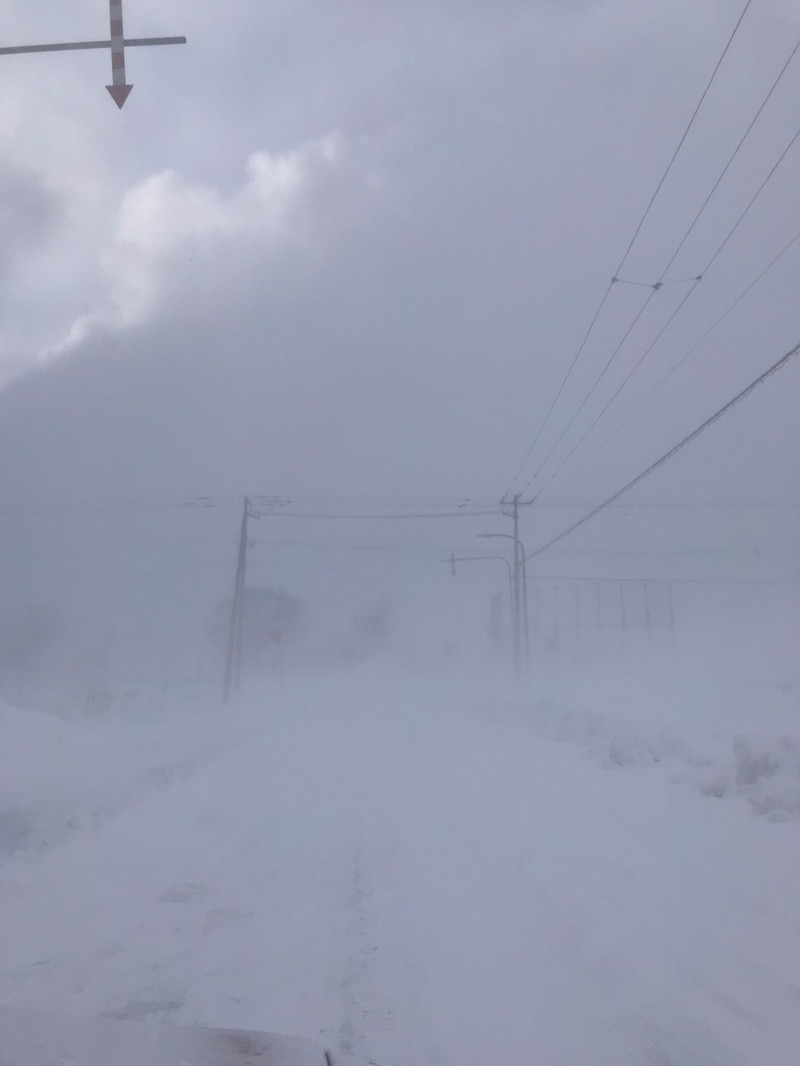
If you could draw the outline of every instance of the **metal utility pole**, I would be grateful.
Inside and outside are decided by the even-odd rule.
[[[230,623],[223,695],[223,701],[228,702],[231,687],[239,688],[241,673],[241,657],[244,611],[247,540],[247,526],[250,513],[250,500],[245,496],[243,506],[238,554]]]
[[[0,48],[0,55],[95,49],[110,49],[112,64],[112,84],[105,87],[120,110],[128,97],[133,86],[126,81],[125,60],[125,47],[136,47],[181,44],[186,44],[186,37],[137,38],[125,39],[123,29],[122,0],[109,0],[110,18],[110,40],[105,40],[6,47]]]

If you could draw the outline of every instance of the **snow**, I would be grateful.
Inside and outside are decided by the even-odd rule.
[[[0,1008],[0,1032],[2,1036],[3,1061],[19,1066],[62,1066],[66,1063],[78,1063],[82,1066],[144,1066],[219,1066],[221,1061],[227,1066],[326,1066],[324,1052],[308,1042],[296,1038],[251,1033],[246,1031],[206,1029],[103,1019],[84,1019]]]
[[[582,1066],[796,1066],[800,1060],[800,728],[795,674],[726,669],[668,655],[589,674],[533,677],[522,691],[477,668],[457,678],[376,669],[287,681],[286,688],[253,688],[225,708],[210,696],[189,705],[128,706],[78,718],[0,706],[0,1001],[5,1007],[146,1022],[252,1029],[301,1035],[337,1054],[380,1066]]]

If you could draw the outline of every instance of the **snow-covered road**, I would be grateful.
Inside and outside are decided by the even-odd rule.
[[[181,710],[135,723],[38,722],[31,772],[39,791],[18,786],[6,816],[20,826],[0,868],[0,1003],[12,1006],[294,1032],[378,1066],[746,1066],[798,1066],[800,1056],[800,822],[757,818],[743,797],[710,798],[656,767],[594,760],[579,743],[555,743],[542,724],[549,713],[532,697],[495,697],[475,686],[468,695],[442,683],[371,683],[340,678],[293,693],[252,696],[233,709]],[[57,767],[59,749],[66,754],[61,777],[49,775],[48,819],[59,787],[78,811],[49,843],[36,834],[41,782],[35,759]],[[99,792],[77,752],[90,745],[92,760],[107,759]],[[0,727],[20,744],[19,713],[3,708]],[[165,761],[183,772],[154,774]]]

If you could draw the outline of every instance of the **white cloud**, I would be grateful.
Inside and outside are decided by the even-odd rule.
[[[322,170],[331,173],[341,165],[345,152],[343,138],[333,134],[283,154],[273,155],[265,151],[253,153],[247,164],[245,185],[237,192],[226,199],[219,188],[191,182],[172,170],[156,174],[141,183],[126,195],[120,208],[115,243],[120,248],[134,250],[152,260],[193,238],[217,235],[227,238],[282,240],[293,239],[299,201],[316,173]]]
[[[214,305],[224,305],[227,292],[246,282],[247,266],[254,258],[262,271],[290,254],[313,264],[335,232],[365,205],[364,193],[377,187],[376,176],[340,134],[334,132],[282,153],[256,152],[249,157],[241,186],[228,194],[217,185],[191,180],[172,168],[150,175],[123,196],[112,223],[113,237],[96,253],[103,287],[96,306],[77,317],[59,342],[46,346],[38,354],[39,361],[51,359],[80,346],[96,328],[120,328],[143,322],[190,290],[214,290]]]

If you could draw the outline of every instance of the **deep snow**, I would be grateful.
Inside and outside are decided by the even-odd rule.
[[[800,1061],[800,778],[796,678],[767,682],[666,660],[578,678],[538,678],[524,691],[511,691],[494,676],[402,678],[385,669],[309,679],[243,693],[238,702],[117,708],[77,719],[0,706],[0,1001],[4,1006],[296,1033],[378,1066],[635,1066],[796,1066]]]

